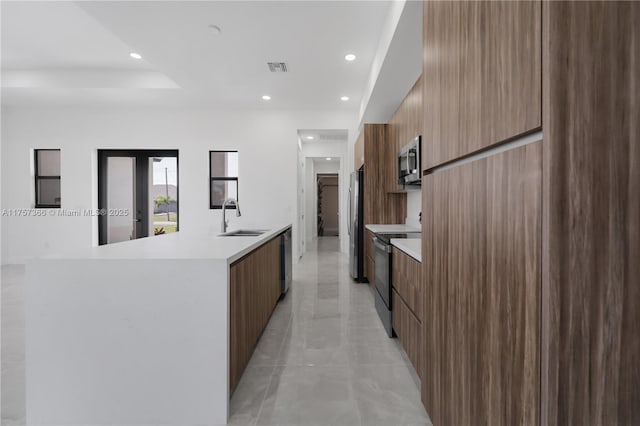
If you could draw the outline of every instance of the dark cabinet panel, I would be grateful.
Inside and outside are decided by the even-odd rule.
[[[230,266],[230,349],[229,353],[230,359],[229,383],[230,391],[234,390],[246,366],[280,296],[281,291],[280,272],[280,237],[266,243]]]
[[[386,124],[364,124],[361,134],[358,139],[364,146],[364,224],[391,224],[404,223],[406,215],[406,193],[387,193],[392,173],[390,159],[392,154],[392,150],[387,142],[388,130]],[[374,254],[372,240],[373,234],[367,230],[365,234],[365,275],[372,286],[374,282]]]
[[[421,321],[423,306],[423,288],[424,284],[421,278],[422,266],[420,262],[398,249],[394,247],[392,258],[392,285],[403,300],[408,308],[416,316],[418,321]]]
[[[423,123],[424,121],[422,103],[423,94],[422,91],[422,76],[420,76],[391,118],[387,127],[388,142],[390,149],[388,156],[390,175],[387,191],[396,191],[403,190],[404,186],[398,183],[398,169],[397,154],[400,148],[406,145],[417,136],[423,135]]]
[[[364,135],[364,214],[365,224],[381,224],[404,223],[406,212],[406,194],[387,194],[393,172],[390,160],[394,154],[387,141],[388,133],[386,124],[365,124],[362,131]]]
[[[640,54],[640,2],[550,2],[544,4],[545,35],[544,96],[544,210],[546,243],[543,265],[543,342],[542,369],[543,425],[640,425]]]
[[[374,235],[371,231],[367,230],[365,232],[365,240],[364,244],[365,248],[365,274],[368,280],[371,288],[374,289],[375,285],[375,247],[373,241]]]
[[[423,380],[422,355],[422,325],[395,290],[392,291],[392,307],[393,327],[395,332],[409,359],[413,365],[420,379]]]
[[[541,185],[542,141],[531,144],[428,175],[423,178],[423,223],[422,272],[424,285],[423,334],[425,346],[424,363],[423,400],[434,425],[461,425],[478,424],[501,425],[539,425],[540,325],[541,252]]]
[[[539,128],[541,124],[541,1],[484,1],[470,2],[426,1],[424,5],[423,50],[423,98],[424,108],[423,169],[428,169]]]

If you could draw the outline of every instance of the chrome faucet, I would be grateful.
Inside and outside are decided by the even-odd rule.
[[[226,199],[225,199],[222,205],[222,224],[221,229],[222,233],[225,233],[227,229],[228,223],[226,219],[226,208],[227,204],[231,204],[235,205],[236,209],[236,217],[240,217],[241,213],[239,204],[237,200],[232,198],[228,198]]]

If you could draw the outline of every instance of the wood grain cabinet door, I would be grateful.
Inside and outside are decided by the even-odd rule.
[[[412,314],[416,316],[418,321],[421,322],[423,309],[423,291],[424,283],[421,279],[422,266],[420,262],[398,249],[394,247],[392,257],[392,279],[393,287],[402,299]]]
[[[423,139],[423,169],[428,169],[534,130],[541,127],[541,54],[541,1],[469,1],[425,1],[424,6],[423,47],[423,86],[425,135]]]
[[[389,178],[388,191],[400,191],[405,189],[404,185],[399,183],[398,177],[399,173],[398,166],[398,151],[418,136],[423,136],[423,116],[422,99],[423,95],[422,84],[422,76],[420,76],[415,83],[389,121],[387,134],[388,140],[387,142],[390,148],[388,154],[389,164]]]
[[[393,327],[400,342],[420,379],[424,380],[423,374],[422,352],[421,335],[422,337],[422,325],[395,290],[392,290],[392,315]]]
[[[253,251],[230,266],[230,316],[229,385],[230,391],[234,390],[246,366],[280,296],[281,287],[280,276],[280,237],[276,237]]]
[[[423,383],[423,400],[434,425],[538,425],[540,410],[540,336],[541,242],[541,141],[427,175],[423,179],[423,275],[425,299],[423,311],[423,339],[425,343],[425,379]]]

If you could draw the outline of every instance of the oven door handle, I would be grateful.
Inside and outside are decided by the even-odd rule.
[[[373,241],[376,248],[376,249],[387,253],[391,253],[392,251],[391,245],[387,245],[380,243],[374,236]]]

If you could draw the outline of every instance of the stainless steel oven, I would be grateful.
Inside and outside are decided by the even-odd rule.
[[[392,285],[391,281],[392,249],[389,239],[380,236],[373,237],[375,249],[375,304],[376,310],[389,337],[393,337],[393,333],[391,307],[391,301]]]

